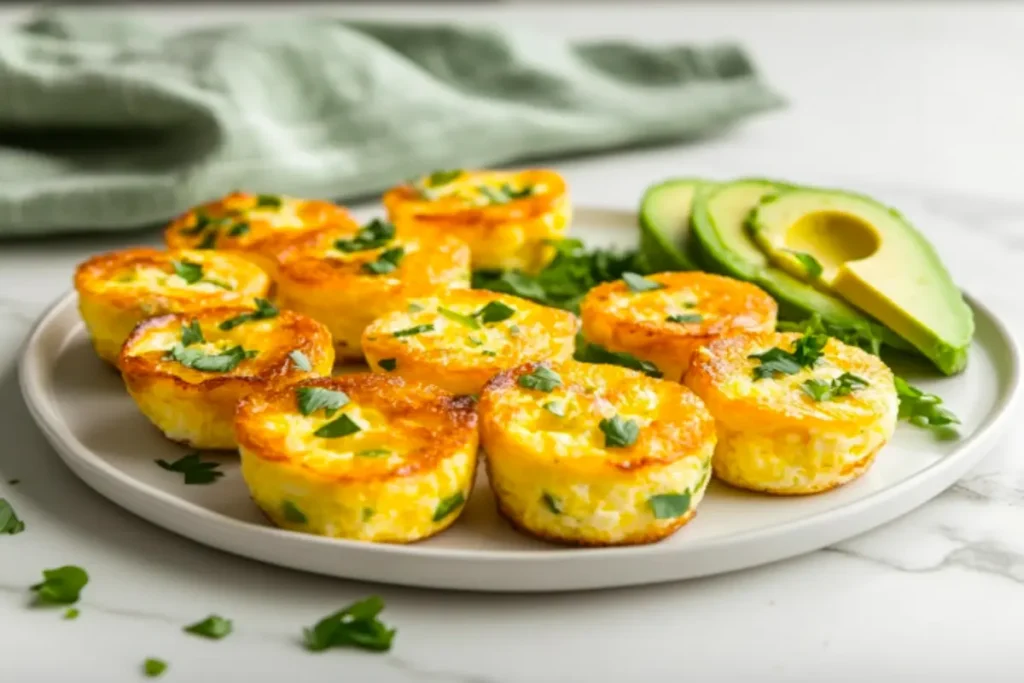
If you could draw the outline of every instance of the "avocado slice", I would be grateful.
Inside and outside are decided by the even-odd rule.
[[[881,338],[887,346],[904,351],[914,350],[912,346],[895,334],[836,296],[824,292],[779,268],[775,268],[747,231],[745,224],[751,212],[765,197],[794,188],[788,184],[762,179],[745,179],[713,186],[697,193],[692,210],[692,234],[707,270],[755,283],[773,296],[779,304],[779,317],[784,320],[803,321],[816,312],[826,324],[863,331],[865,335]]]
[[[834,190],[795,188],[764,198],[751,214],[749,225],[753,238],[773,263],[797,277],[838,295],[874,317],[915,346],[943,372],[950,375],[963,371],[967,361],[967,351],[974,333],[973,313],[931,244],[899,213],[865,196]]]
[[[712,184],[708,181],[692,178],[679,178],[664,181],[648,188],[641,199],[639,212],[640,236],[640,250],[652,272],[695,270],[697,265],[685,250],[689,236],[691,210],[694,198],[698,191]]]

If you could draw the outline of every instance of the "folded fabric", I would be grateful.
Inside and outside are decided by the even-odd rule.
[[[439,168],[490,166],[639,144],[692,138],[713,132],[783,103],[759,78],[744,51],[733,45],[654,47],[618,41],[575,42],[501,27],[358,22],[326,18],[265,22],[174,31],[109,14],[67,10],[48,13],[0,35],[0,237],[125,229],[160,223],[191,206],[236,189],[343,200],[370,195],[408,177]]]

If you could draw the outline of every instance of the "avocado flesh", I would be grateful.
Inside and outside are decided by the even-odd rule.
[[[697,265],[686,251],[685,246],[689,240],[691,209],[696,192],[710,183],[704,180],[689,178],[666,180],[649,188],[641,199],[639,215],[640,229],[640,249],[649,267],[655,272],[690,270],[696,269]]]
[[[912,344],[947,375],[963,371],[974,330],[973,313],[931,244],[901,215],[867,197],[843,192],[802,188],[784,191],[760,204],[750,216],[751,235],[773,263],[794,275],[836,294],[877,319]],[[815,276],[799,259],[797,254],[808,254],[820,264],[822,273]]]
[[[912,346],[838,297],[824,292],[779,268],[773,266],[766,255],[752,238],[745,226],[751,212],[763,198],[790,189],[788,185],[772,181],[752,179],[720,184],[697,194],[692,211],[692,231],[704,263],[709,270],[756,284],[773,296],[779,304],[779,317],[784,320],[802,321],[816,313],[828,324],[866,330],[888,346],[904,351],[913,350]]]

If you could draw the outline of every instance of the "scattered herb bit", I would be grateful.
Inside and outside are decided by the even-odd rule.
[[[63,620],[75,620],[80,615],[80,611],[76,608],[73,607],[66,610],[63,616]]]
[[[372,449],[367,449],[356,452],[356,455],[360,457],[382,457],[391,455],[391,451],[383,448],[374,448]]]
[[[690,507],[691,495],[688,491],[683,493],[675,493],[659,494],[652,496],[648,499],[648,504],[651,509],[653,516],[657,519],[670,519],[677,518],[687,513]]]
[[[815,279],[819,278],[823,272],[823,266],[817,259],[808,253],[790,250],[786,250],[794,256],[800,263],[810,278]]]
[[[346,414],[342,414],[340,417],[323,425],[314,432],[314,435],[323,438],[338,438],[354,434],[362,430],[362,428]]]
[[[801,389],[809,396],[816,401],[828,401],[838,397],[847,396],[855,390],[863,388],[869,385],[866,380],[850,373],[846,372],[833,380],[808,379],[801,385]]]
[[[362,271],[371,274],[385,274],[393,272],[398,268],[399,264],[404,256],[404,248],[400,246],[388,249],[380,253],[376,261],[365,263],[362,266]]]
[[[483,341],[477,338],[472,335],[468,335],[466,339],[467,344],[472,347],[478,347],[483,345],[484,343]]]
[[[492,357],[496,357],[498,353],[492,350],[486,350],[486,349],[480,352],[483,356]]]
[[[232,632],[233,625],[231,620],[215,615],[211,615],[203,620],[194,624],[184,627],[184,631],[191,634],[217,640],[224,638]]]
[[[202,280],[202,282],[207,283],[228,291],[233,291],[234,287],[230,284],[222,280],[215,278],[207,277]]]
[[[386,651],[390,649],[396,630],[387,628],[377,617],[384,608],[384,601],[379,596],[372,596],[349,606],[320,620],[314,627],[304,629],[304,639],[307,650],[316,652],[335,647],[351,646],[374,651]]]
[[[218,236],[217,230],[212,230],[205,233],[201,241],[196,245],[195,249],[211,249],[215,247]]]
[[[19,519],[12,506],[6,499],[0,498],[0,534],[11,535],[19,534],[25,530],[25,523]]]
[[[622,279],[626,284],[630,291],[636,293],[659,290],[664,288],[664,285],[633,272],[626,272],[622,274]]]
[[[390,372],[395,370],[397,366],[397,359],[393,358],[386,359],[381,359],[378,363],[379,367],[384,370]]]
[[[208,227],[211,222],[210,218],[204,211],[196,210],[193,215],[195,224],[190,227],[180,229],[179,233],[183,235],[196,235],[202,232]]]
[[[362,521],[366,522],[370,520],[374,516],[375,512],[372,508],[363,508],[361,516]]]
[[[549,401],[543,404],[543,408],[552,414],[558,417],[565,417],[566,412],[565,411],[566,407],[564,402],[558,401]]]
[[[449,170],[437,170],[433,172],[426,178],[427,184],[431,187],[445,186],[463,175],[463,169],[451,169]]]
[[[271,303],[267,299],[255,298],[256,309],[221,322],[219,326],[221,330],[230,330],[247,322],[273,318],[279,314],[279,310]]]
[[[501,322],[510,318],[515,315],[516,310],[510,306],[499,301],[490,301],[474,314],[474,317],[479,318],[482,323],[487,324]]]
[[[286,521],[297,524],[306,524],[308,520],[306,516],[302,511],[295,503],[289,500],[285,500],[282,506],[282,514]]]
[[[511,337],[518,337],[521,333],[521,328],[517,325],[514,324],[509,326],[508,331]]]
[[[204,343],[205,339],[199,323],[197,319],[192,319],[189,324],[182,327],[181,338],[181,344],[186,347],[198,343]]]
[[[470,315],[465,315],[440,306],[437,310],[439,314],[448,319],[472,329],[481,329],[481,324],[476,318]]]
[[[435,329],[433,324],[422,324],[394,332],[392,336],[398,338],[416,335],[427,332],[431,332]]]
[[[802,332],[806,335],[825,335],[833,337],[847,344],[856,346],[876,356],[880,355],[883,338],[870,327],[862,325],[840,325],[824,321],[819,314],[815,313],[807,319],[798,323],[780,321],[777,326],[778,331],[795,331]]]
[[[623,420],[620,416],[616,415],[609,419],[602,419],[599,424],[599,428],[605,435],[605,447],[610,448],[629,447],[636,443],[639,435],[639,426],[634,420],[630,419]]]
[[[298,369],[305,372],[309,372],[312,371],[312,365],[308,357],[300,350],[296,349],[289,353],[289,357],[293,365]]]
[[[534,186],[525,186],[518,190],[514,188],[508,183],[504,183],[500,187],[496,188],[488,185],[482,185],[477,188],[480,193],[486,197],[491,204],[503,205],[515,200],[525,198],[531,196],[534,191]]]
[[[902,378],[897,376],[894,381],[899,403],[898,417],[907,421],[916,426],[924,428],[944,427],[955,424],[960,424],[959,418],[950,411],[942,406],[943,400],[936,395],[928,393],[911,385]]]
[[[175,344],[167,353],[166,358],[176,361],[189,368],[205,372],[228,372],[235,369],[242,361],[253,357],[256,352],[246,350],[240,346],[236,346],[216,354],[206,354],[203,350],[187,348],[181,344]]]
[[[394,238],[396,233],[395,226],[391,223],[378,218],[374,218],[357,232],[356,236],[350,239],[341,239],[336,241],[334,245],[336,249],[348,253],[369,250],[385,246],[388,242]]]
[[[460,490],[454,494],[441,500],[438,504],[433,515],[432,521],[436,522],[440,522],[464,504],[465,500],[464,495]]]
[[[261,194],[257,196],[257,201],[256,206],[259,208],[267,207],[276,209],[282,207],[282,200],[279,196],[267,194]]]
[[[171,264],[175,274],[190,285],[199,281],[203,276],[203,270],[202,265],[193,262],[172,260]]]
[[[20,479],[12,479],[8,480],[8,484],[14,486],[12,485],[16,485],[20,483]]]
[[[557,387],[562,385],[562,381],[559,375],[544,365],[537,365],[532,372],[522,375],[518,378],[518,385],[525,388],[549,393]]]
[[[248,222],[243,221],[234,224],[228,232],[227,235],[230,237],[238,237],[250,233],[250,226]]]
[[[424,306],[414,302],[408,303],[407,311],[412,313],[415,312],[420,312],[424,310]]]
[[[563,510],[561,501],[550,493],[544,492],[542,495],[542,501],[552,514],[561,514]]]
[[[575,360],[586,363],[616,365],[639,371],[653,378],[660,378],[664,375],[654,364],[649,361],[639,359],[626,352],[612,352],[599,345],[586,342],[580,337],[577,341],[577,346],[574,356]]]
[[[202,461],[200,453],[194,452],[186,455],[177,460],[170,462],[161,459],[154,461],[163,469],[174,472],[183,473],[185,485],[197,485],[210,484],[225,474],[218,469],[221,463],[214,461]]]
[[[31,590],[35,592],[37,601],[41,603],[60,604],[72,604],[78,601],[82,590],[88,582],[89,578],[85,570],[79,567],[70,565],[43,571],[44,580],[40,583],[31,586]]]
[[[793,350],[793,357],[802,367],[810,367],[814,365],[823,354],[823,350],[828,340],[828,336],[823,334],[813,335],[805,335],[794,341]]]
[[[313,386],[315,387],[298,387],[295,391],[299,410],[303,415],[308,416],[321,409],[325,409],[327,417],[332,417],[337,410],[349,403],[350,399],[343,391],[327,389]]]
[[[147,677],[157,677],[164,673],[168,667],[167,663],[161,660],[153,658],[147,658],[144,662],[143,668],[144,672]]]
[[[749,358],[759,360],[761,364],[753,369],[753,376],[755,380],[770,378],[778,374],[795,374],[805,367],[812,367],[822,355],[822,351],[828,339],[827,335],[817,334],[805,335],[794,342],[793,351],[789,352],[777,347],[773,347],[762,353],[749,355]]]
[[[688,323],[699,323],[703,321],[703,316],[700,314],[679,314],[666,317],[666,322],[679,323],[683,324]]]

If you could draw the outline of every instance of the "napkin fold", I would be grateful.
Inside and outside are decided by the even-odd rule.
[[[128,229],[163,222],[189,207],[235,189],[345,200],[370,195],[406,178],[438,168],[484,167],[627,146],[687,139],[715,132],[751,115],[783,105],[781,98],[762,82],[742,48],[731,44],[655,46],[608,40],[574,42],[506,27],[451,24],[410,24],[316,18],[173,30],[108,13],[52,11],[0,34],[0,237]]]

